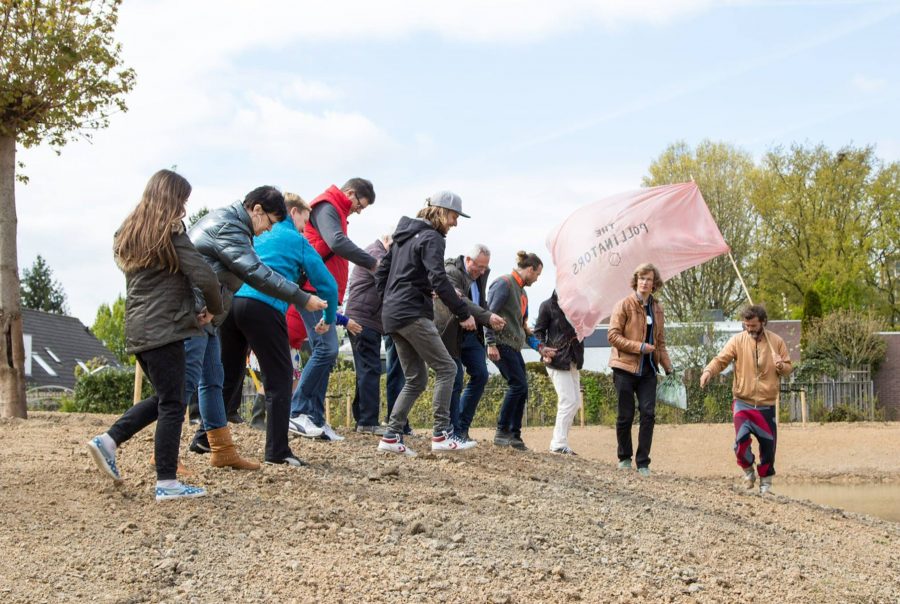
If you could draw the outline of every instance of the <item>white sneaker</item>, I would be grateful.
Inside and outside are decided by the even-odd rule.
[[[770,476],[760,478],[760,482],[759,491],[760,495],[764,495],[770,492],[772,484],[772,480],[771,476]]]
[[[432,451],[460,451],[470,449],[477,446],[477,442],[464,439],[452,432],[443,431],[439,436],[432,436]]]
[[[316,426],[308,416],[304,414],[302,414],[294,418],[289,418],[289,423],[288,428],[289,432],[307,438],[317,438],[323,435],[323,429]]]
[[[386,435],[381,438],[377,450],[411,457],[415,457],[416,453],[404,445],[402,436],[397,435],[393,436],[388,436]]]
[[[756,474],[752,466],[745,470],[742,480],[746,489],[748,490],[753,489],[756,481]]]
[[[321,427],[322,433],[319,438],[323,440],[333,441],[336,442],[345,440],[345,437],[339,435],[327,422]]]

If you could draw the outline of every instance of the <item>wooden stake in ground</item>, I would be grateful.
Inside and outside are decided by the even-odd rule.
[[[135,367],[135,376],[134,385],[133,400],[133,404],[135,404],[142,400],[142,390],[143,372],[142,368],[140,364],[136,362]]]

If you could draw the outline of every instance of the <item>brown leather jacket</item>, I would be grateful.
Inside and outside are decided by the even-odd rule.
[[[633,292],[618,302],[613,310],[609,324],[608,339],[612,347],[609,366],[635,374],[639,372],[641,355],[640,351],[646,335],[647,317],[643,305]],[[653,313],[653,339],[654,347],[653,360],[658,369],[661,365],[667,373],[672,373],[672,365],[666,348],[664,330],[664,314],[661,305],[651,297]]]

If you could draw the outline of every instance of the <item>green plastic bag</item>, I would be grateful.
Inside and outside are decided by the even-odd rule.
[[[658,383],[657,390],[657,402],[672,406],[686,411],[687,403],[687,396],[686,389],[681,378],[677,373],[673,372]]]

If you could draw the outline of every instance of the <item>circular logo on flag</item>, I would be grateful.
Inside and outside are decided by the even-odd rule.
[[[609,261],[610,265],[614,266],[618,266],[621,262],[621,258],[620,254],[614,252],[609,255]]]

